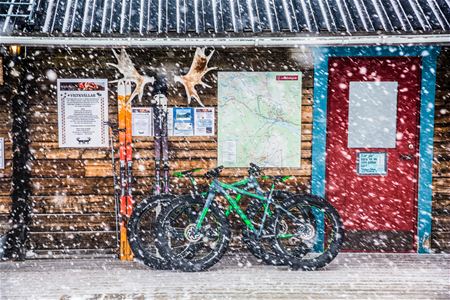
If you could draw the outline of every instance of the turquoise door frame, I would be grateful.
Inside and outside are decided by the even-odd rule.
[[[430,253],[430,249],[432,201],[432,170],[433,150],[436,72],[436,61],[441,47],[433,46],[366,46],[361,47],[329,47],[317,48],[313,49],[314,61],[314,93],[313,116],[312,157],[312,183],[311,190],[314,195],[324,197],[326,184],[325,179],[327,118],[328,82],[328,61],[330,57],[372,57],[407,56],[422,57],[421,97],[420,116],[420,142],[419,151],[420,159],[419,163],[418,194],[417,199],[418,203],[417,248],[418,253]]]

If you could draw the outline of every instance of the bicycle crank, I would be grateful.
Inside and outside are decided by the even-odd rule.
[[[315,238],[316,232],[315,227],[310,224],[303,224],[302,229],[298,231],[297,236],[301,238],[303,240],[307,240],[305,241],[311,240]]]
[[[184,235],[187,240],[192,243],[200,241],[201,237],[202,239],[202,234],[196,230],[196,224],[190,224],[185,228],[184,233]]]

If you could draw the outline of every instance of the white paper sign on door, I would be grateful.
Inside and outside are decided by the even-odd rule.
[[[108,121],[108,92],[107,79],[60,79],[57,81],[58,93],[58,121],[59,147],[86,148],[108,147],[108,126],[104,123]]]

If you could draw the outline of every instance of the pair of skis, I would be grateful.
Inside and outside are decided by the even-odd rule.
[[[130,81],[119,80],[118,83],[118,124],[119,146],[120,168],[120,245],[120,260],[133,260],[133,255],[127,237],[126,223],[131,215],[133,206],[132,187],[133,178],[132,171],[132,116],[131,101],[132,87]],[[169,181],[169,164],[168,141],[168,116],[167,97],[162,93],[158,93],[153,97],[154,109],[155,152],[155,186],[154,191],[155,195],[166,194],[170,194]],[[163,175],[161,181],[161,168]]]
[[[168,101],[166,95],[159,93],[153,97],[154,111],[153,109],[154,131],[155,135],[154,139],[155,143],[154,147],[155,159],[155,179],[154,194],[157,195],[170,193],[169,178],[169,164],[168,141]],[[161,169],[163,174],[161,181]]]
[[[129,261],[133,259],[133,255],[127,237],[126,223],[131,215],[133,206],[132,189],[133,176],[132,175],[132,120],[131,99],[132,87],[130,81],[118,80],[118,123],[119,145],[120,169],[120,237],[120,259]]]

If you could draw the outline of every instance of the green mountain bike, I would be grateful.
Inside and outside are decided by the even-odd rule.
[[[162,195],[151,195],[142,200],[134,209],[127,226],[129,243],[136,258],[148,266],[155,269],[171,269],[170,263],[161,256],[155,246],[154,242],[156,237],[155,233],[156,219],[164,206],[168,205],[178,196],[171,194],[166,194]],[[285,264],[271,248],[271,247],[264,244],[257,243],[249,236],[250,232],[244,228],[243,233],[244,233],[243,242],[252,254],[266,263],[274,265],[280,265]],[[253,189],[262,194],[262,190],[256,178],[266,179],[272,179],[272,185],[279,181],[283,182],[290,178],[290,176],[278,176],[275,181],[269,176],[261,176],[261,169],[254,164],[251,164],[248,170],[249,177],[231,184],[233,186],[247,189]],[[191,190],[190,194],[194,197],[206,197],[208,192],[200,192],[196,181],[193,174],[202,170],[197,168],[174,173],[173,176],[179,178],[187,178],[191,185]],[[246,213],[251,221],[256,224],[261,216],[261,207],[257,202],[248,206]],[[273,200],[279,203],[282,203],[294,195],[286,191],[274,190],[272,194]],[[227,217],[231,214],[232,208],[230,207],[224,212]],[[241,193],[236,196],[237,203],[241,200]],[[309,217],[315,217],[310,214]]]
[[[273,201],[274,183],[268,192],[263,193],[257,189],[253,192],[218,180],[222,166],[206,172],[206,176],[212,179],[206,198],[199,196],[183,196],[175,198],[171,201],[169,206],[163,208],[156,221],[156,237],[155,244],[162,257],[169,261],[172,267],[184,271],[201,271],[209,268],[219,261],[228,248],[231,235],[230,225],[226,213],[235,212],[245,226],[244,237],[256,248],[252,249],[266,261],[267,245],[271,249],[277,259],[295,269],[313,270],[325,266],[335,258],[342,243],[344,234],[342,222],[336,210],[324,199],[308,195],[294,195],[287,198],[283,205]],[[253,210],[261,217],[252,219],[241,209],[236,198],[231,197],[230,192],[251,198],[259,202],[258,209]],[[240,184],[250,187],[257,182],[255,176],[250,175],[248,179],[243,180]],[[226,210],[216,200],[217,195],[224,196],[229,206]],[[275,182],[283,177],[272,177]],[[315,217],[310,217],[311,211]],[[255,220],[259,221],[256,225]]]

